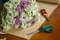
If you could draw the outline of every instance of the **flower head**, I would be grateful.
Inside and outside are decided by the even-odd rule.
[[[15,24],[20,25],[22,24],[22,21],[18,19],[16,19],[15,22]]]

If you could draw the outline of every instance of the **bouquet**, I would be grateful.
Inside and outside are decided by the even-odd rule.
[[[24,29],[33,25],[34,25],[34,23],[39,21],[39,14],[37,13],[38,9],[38,7],[36,1],[37,0],[10,0],[4,4],[4,6],[5,8],[3,12],[0,12],[1,19],[0,17],[1,21],[0,25],[3,29],[3,31],[7,31],[12,28],[19,28]]]

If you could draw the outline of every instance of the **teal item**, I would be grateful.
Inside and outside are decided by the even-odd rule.
[[[39,31],[39,33],[42,32],[48,32],[48,33],[52,32],[52,26],[50,25],[47,25],[43,26],[39,29],[33,32],[27,34],[28,36],[32,34],[38,33]]]
[[[50,25],[46,25],[41,27],[43,28],[42,29],[46,32],[52,32],[52,26]]]

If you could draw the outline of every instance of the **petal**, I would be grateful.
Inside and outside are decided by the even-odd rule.
[[[16,10],[21,14],[22,14],[22,10],[20,6],[17,6]]]
[[[15,24],[20,25],[22,24],[22,21],[18,19],[16,19],[15,22]]]
[[[30,0],[21,0],[21,2],[28,2]]]
[[[23,6],[24,8],[28,8],[28,4],[26,2]]]

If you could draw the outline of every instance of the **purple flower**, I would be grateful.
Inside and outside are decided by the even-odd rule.
[[[22,8],[28,8],[29,3],[28,2],[30,1],[26,0],[21,0],[21,2],[17,7],[16,9],[21,15],[23,11],[22,12]]]
[[[15,22],[14,25],[17,25],[15,24],[20,25],[23,23],[21,22],[23,21],[19,20],[20,16],[21,15],[23,11],[22,8],[28,8],[29,2],[28,4],[29,0],[21,0],[21,2],[16,8],[16,10],[20,13],[15,17],[13,18],[15,18]],[[32,22],[32,21],[31,20],[31,22]]]
[[[22,10],[20,6],[18,5],[16,9],[20,14],[22,14]]]
[[[21,0],[21,2],[29,2],[29,0]]]
[[[35,17],[37,16],[33,16],[33,18],[28,22],[31,23],[32,26],[35,22],[36,17],[35,19]]]
[[[32,19],[28,22],[33,23],[34,23],[34,19]]]
[[[29,2],[28,0],[21,0],[21,3],[19,3],[23,6],[21,7],[28,8]]]
[[[24,3],[23,7],[26,8],[28,8],[28,3]]]
[[[15,24],[20,25],[22,24],[22,21],[18,19],[16,19],[15,22]]]

